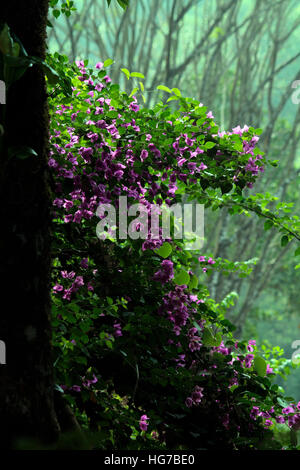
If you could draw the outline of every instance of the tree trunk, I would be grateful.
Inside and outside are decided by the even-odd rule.
[[[23,160],[14,157],[9,161],[0,190],[1,195],[0,218],[2,224],[0,250],[1,254],[0,277],[1,304],[0,331],[0,338],[6,344],[6,365],[0,365],[0,448],[14,448],[22,437],[38,439],[44,442],[53,442],[59,434],[59,426],[54,409],[53,400],[53,370],[51,352],[50,303],[50,199],[47,180],[48,122],[47,100],[44,75],[39,66],[35,65],[26,71],[24,75],[9,88],[7,99],[5,129],[5,148],[1,156],[1,167],[8,147],[17,145],[28,146],[36,152],[38,156],[31,156]],[[20,39],[28,54],[44,58],[45,53],[48,0],[29,0],[25,1],[9,0],[1,5],[0,21],[8,24],[11,31]]]

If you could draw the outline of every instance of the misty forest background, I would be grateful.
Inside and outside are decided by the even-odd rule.
[[[271,169],[259,178],[252,191],[261,192],[266,188],[281,200],[294,204],[293,214],[299,213],[300,147],[300,105],[292,103],[293,82],[300,79],[300,6],[298,1],[284,0],[277,1],[271,0],[131,0],[130,7],[125,11],[115,2],[108,11],[106,1],[90,0],[76,0],[74,4],[77,10],[70,16],[60,15],[48,29],[48,46],[51,53],[57,51],[68,56],[72,61],[88,58],[91,65],[111,57],[115,62],[110,68],[111,79],[129,93],[135,85],[133,80],[128,81],[120,69],[124,67],[144,74],[146,107],[159,99],[160,92],[156,87],[161,84],[179,88],[183,94],[201,101],[212,110],[215,120],[223,130],[246,124],[264,129],[260,139],[260,148],[271,160],[279,160],[279,168]],[[266,231],[258,218],[244,218],[232,216],[225,209],[215,212],[205,209],[205,250],[209,250],[217,257],[249,262],[253,268],[252,275],[245,277],[231,273],[226,277],[214,271],[207,283],[211,294],[218,302],[228,295],[227,300],[233,302],[227,317],[238,327],[235,336],[246,340],[255,338],[259,346],[283,348],[285,357],[290,361],[293,353],[292,343],[300,338],[300,299],[299,292],[300,270],[295,269],[295,261],[291,255],[295,247],[294,241],[283,248],[278,248],[278,234],[272,228]],[[290,373],[286,381],[278,377],[277,383],[284,387],[285,392],[300,401],[300,370],[286,368]],[[141,104],[143,99],[136,94]]]

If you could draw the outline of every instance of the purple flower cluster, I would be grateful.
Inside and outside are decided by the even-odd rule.
[[[86,379],[84,376],[82,379],[82,385],[87,388],[90,388],[92,384],[94,384],[98,382],[98,378],[93,373],[93,378],[91,379]]]
[[[154,274],[153,279],[160,282],[164,284],[170,281],[174,277],[173,262],[170,260],[163,260],[161,264],[161,268]]]
[[[185,403],[188,408],[192,407],[194,405],[199,405],[204,395],[203,394],[203,388],[199,386],[195,386],[191,394],[191,396],[187,397]]]
[[[267,428],[273,425],[273,421],[270,420],[274,418],[277,423],[287,423],[289,427],[295,430],[300,430],[300,412],[299,414],[300,406],[300,402],[296,405],[291,403],[290,405],[282,409],[282,415],[275,415],[275,411],[273,406],[269,411],[261,411],[258,406],[253,406],[250,413],[250,418],[255,420],[259,417],[265,418],[264,426]]]
[[[189,339],[189,348],[192,352],[200,350],[200,349],[202,345],[199,335],[199,332],[197,328],[193,327],[191,328],[190,328],[187,335]]]
[[[165,294],[162,300],[162,305],[159,307],[158,312],[161,315],[166,315],[169,320],[174,324],[174,331],[176,335],[179,335],[182,327],[185,326],[191,314],[196,312],[196,310],[190,307],[191,301],[189,296],[184,291],[186,287],[184,286],[176,286],[175,289]]]
[[[167,121],[161,134],[171,136],[167,148],[160,144],[161,135],[159,126],[141,130],[140,108],[135,98],[123,109],[112,107],[113,102],[106,94],[111,79],[106,75],[100,83],[96,83],[89,77],[83,61],[77,61],[83,87],[74,91],[74,102],[69,106],[59,105],[53,116],[50,157],[48,163],[55,175],[57,195],[53,202],[55,218],[64,223],[84,224],[92,219],[100,202],[116,204],[118,196],[126,194],[129,199],[145,204],[150,219],[150,206],[154,201],[159,209],[164,202],[170,205],[174,200],[179,186],[199,183],[211,160],[206,150],[205,141],[195,135],[177,132],[175,122]],[[191,326],[189,320],[194,320],[199,313],[194,305],[205,302],[185,291],[187,286],[176,286],[164,295],[158,313],[169,319],[177,336],[181,333],[182,328],[187,325],[187,352],[181,350],[175,360],[177,368],[186,366],[189,357],[202,346],[198,328]],[[257,135],[247,139],[248,126],[238,126],[226,135],[239,134],[243,150],[237,153],[251,155],[243,169],[237,158],[232,159],[236,172],[232,180],[237,181],[239,172],[250,172],[247,176],[252,181],[263,169],[259,161],[262,157],[253,153],[258,139]],[[86,284],[88,290],[93,290],[93,285],[86,281],[89,272],[76,276],[76,272],[60,271],[64,281],[57,282],[53,288],[54,293],[62,293],[64,300],[70,300],[72,294]],[[164,285],[174,279],[174,268],[172,260],[164,259],[152,279]],[[162,245],[162,237],[153,239],[151,229],[148,223],[148,238],[142,242],[142,250],[154,250]],[[197,385],[185,402],[187,407],[200,404],[203,398],[203,388]],[[254,405],[249,416],[255,420],[258,415],[266,419],[265,426],[271,426],[272,411],[262,412]],[[282,410],[283,415],[288,415],[289,426],[298,426],[300,415],[291,407],[292,411],[286,409]],[[238,359],[245,368],[252,367],[254,355],[249,354],[230,360],[231,365]],[[231,415],[220,399],[222,425],[228,430]],[[206,114],[203,136],[207,135],[210,127],[214,125],[211,111]],[[203,272],[217,262],[210,257],[200,256],[199,262],[204,263]],[[223,341],[220,346],[210,349],[225,355],[231,354],[232,349],[225,347]],[[87,108],[76,109],[76,96],[82,94]],[[142,415],[139,424],[141,431],[147,431],[149,417]],[[121,322],[113,324],[115,338],[122,336]],[[82,386],[88,388],[98,380],[94,374],[92,379],[83,379]],[[83,258],[79,266],[86,271],[89,267],[89,258]],[[222,165],[222,150],[216,149],[216,160]],[[229,386],[238,385],[237,374],[235,370]],[[219,366],[212,364],[202,374],[210,373]],[[253,352],[254,341],[249,341],[248,352]],[[80,391],[80,385],[73,385],[69,390]],[[216,134],[216,140],[221,139],[224,133]],[[95,68],[102,69],[103,65],[100,61]],[[205,320],[198,323],[202,330]],[[194,365],[198,354],[193,354]],[[273,370],[268,366],[267,374]],[[274,419],[286,419],[279,416]]]
[[[84,286],[84,281],[83,276],[77,276],[69,288],[64,288],[64,286],[60,284],[56,283],[53,288],[53,292],[55,293],[62,292],[63,294],[63,299],[66,300],[70,301],[72,293],[76,293],[80,287]],[[76,274],[75,273],[74,271],[69,272],[65,271],[61,271],[61,274],[62,278],[67,279],[69,280],[74,278]]]

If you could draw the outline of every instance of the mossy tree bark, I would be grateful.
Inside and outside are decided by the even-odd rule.
[[[53,372],[51,351],[50,300],[50,202],[47,173],[48,123],[47,100],[44,75],[39,66],[35,65],[26,71],[22,78],[13,84],[8,91],[5,127],[5,147],[1,157],[1,167],[9,146],[24,145],[33,149],[38,154],[22,160],[14,157],[9,161],[0,190],[1,194],[0,216],[1,224],[1,246],[0,282],[1,298],[0,339],[6,343],[6,365],[0,365],[0,448],[13,448],[20,437],[38,438],[45,442],[54,441],[60,431],[53,404]],[[0,21],[7,23],[23,44],[28,54],[44,58],[46,39],[46,25],[48,10],[48,0],[8,0],[1,5]]]

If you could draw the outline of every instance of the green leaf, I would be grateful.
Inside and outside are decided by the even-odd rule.
[[[19,159],[23,160],[31,156],[37,156],[38,154],[31,148],[27,146],[13,146],[8,149],[8,157],[10,158],[15,157]]]
[[[171,89],[166,86],[162,85],[158,85],[157,88],[159,90],[160,90],[170,93],[172,92]]]
[[[146,77],[141,73],[137,72],[133,72],[129,75],[132,77],[140,78],[144,79]]]
[[[172,88],[172,91],[176,96],[181,97],[181,93],[179,89],[177,88]]]
[[[109,58],[110,59],[107,59],[105,60],[103,65],[105,66],[103,67],[107,67],[114,63],[114,60]]]
[[[285,408],[285,407],[289,406],[289,403],[280,397],[277,397],[277,401],[281,406]]]
[[[193,325],[195,326],[199,333],[202,333],[202,329],[196,321],[193,321]]]
[[[59,82],[59,76],[58,74],[54,69],[44,62],[43,61],[42,66],[43,70],[49,82],[49,84],[53,85]]]
[[[136,173],[141,174],[142,172],[143,163],[140,161],[135,161],[133,165],[134,170]]]
[[[272,220],[267,220],[264,225],[264,230],[266,230],[266,231],[270,229],[274,224]]]
[[[129,4],[129,0],[117,0],[119,5],[125,10],[128,6]]]
[[[216,143],[209,141],[205,143],[205,149],[209,149],[213,148],[216,144]]]
[[[114,96],[119,94],[120,88],[121,87],[117,84],[112,84],[114,85],[111,85],[110,89],[110,93],[114,95]]]
[[[126,76],[129,81],[130,75],[130,73],[128,69],[124,68],[121,69],[121,70]]]
[[[178,97],[173,95],[174,96],[169,97],[167,101],[168,102],[175,100],[176,100],[180,99]]]
[[[225,182],[220,184],[220,187],[223,195],[224,194],[228,193],[232,190],[233,186],[232,183],[228,182],[230,181],[225,181]],[[216,210],[218,207],[217,205]]]
[[[139,84],[142,92],[143,90],[144,92],[144,86],[142,82],[139,82]]]
[[[112,111],[108,111],[106,115],[108,117],[112,119],[116,119],[118,116],[118,112],[115,110],[110,110]]]
[[[233,147],[233,148],[239,152],[242,152],[243,150],[243,146],[241,142],[236,142]]]
[[[178,285],[188,285],[190,280],[190,277],[188,273],[184,270],[180,270],[175,276],[174,278],[174,282]]]
[[[264,377],[266,375],[267,365],[266,361],[260,356],[256,356],[254,359],[254,369],[260,377]]]
[[[139,92],[139,88],[137,87],[135,87],[131,92],[129,96],[130,97],[132,97],[138,90]]]
[[[222,336],[220,332],[217,333],[216,336],[214,336],[210,328],[204,328],[203,330],[202,339],[202,343],[206,346],[219,346],[222,340]]]
[[[294,255],[295,257],[300,255],[300,245],[295,251]]]
[[[55,9],[54,9],[52,13],[53,13],[54,17],[57,18],[59,17],[61,12],[59,11],[61,10]]]
[[[288,236],[286,235],[285,235],[281,237],[281,246],[284,247],[288,244],[289,240]]]
[[[198,284],[198,279],[196,275],[192,275],[189,283],[189,288],[192,289],[197,288]]]
[[[166,258],[171,254],[172,250],[172,246],[167,242],[165,242],[159,249],[155,250],[156,253],[161,256],[161,257]]]

